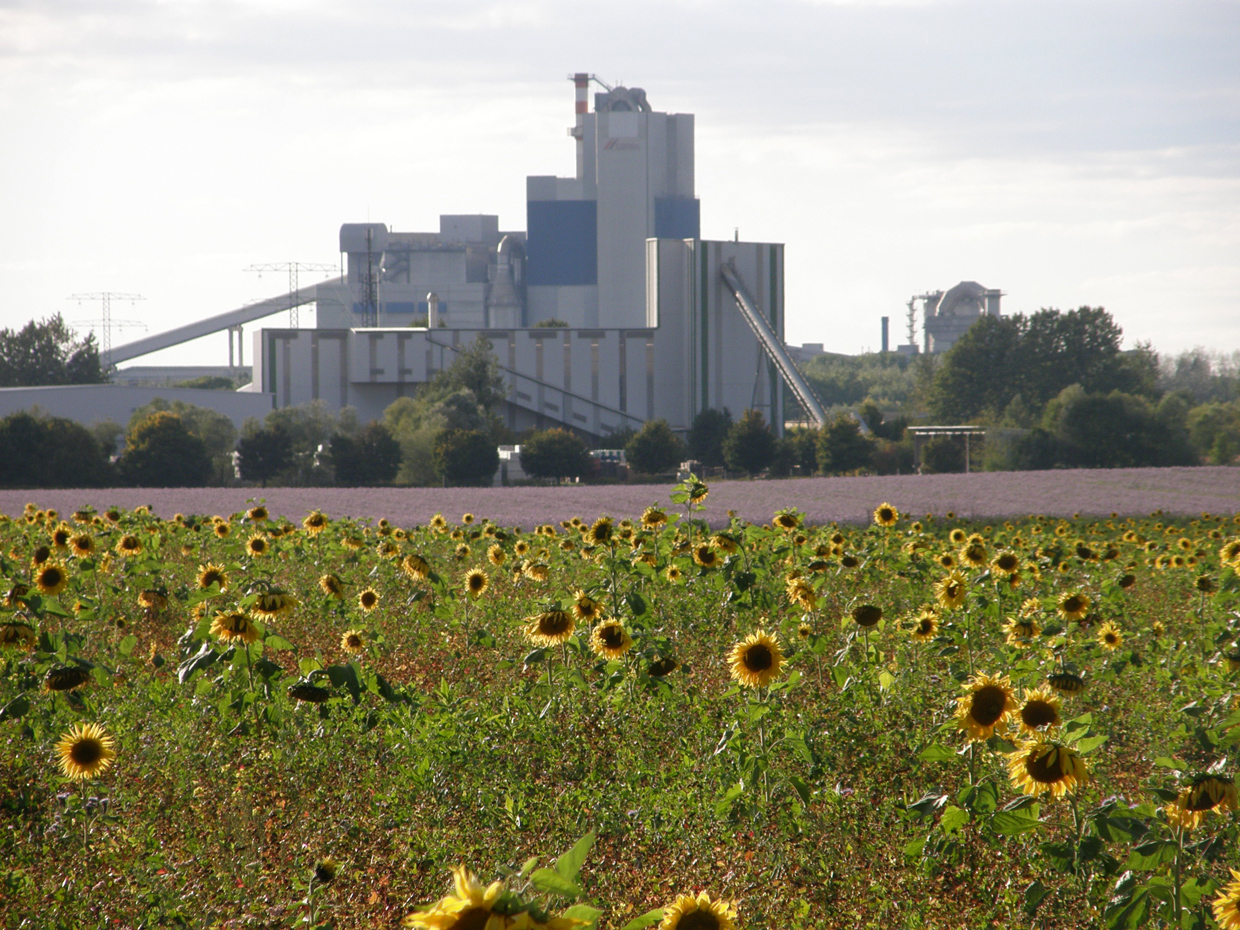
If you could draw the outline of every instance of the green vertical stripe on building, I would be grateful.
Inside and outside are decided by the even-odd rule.
[[[699,304],[701,339],[700,377],[701,385],[700,411],[709,408],[708,367],[709,352],[708,323],[709,316],[708,283],[709,283],[707,246],[699,240],[698,244],[699,248],[701,264],[700,273],[700,299]]]
[[[772,330],[780,341],[783,342],[783,335],[780,330],[778,308],[778,273],[777,260],[778,246],[769,245],[768,264],[769,286],[768,314]],[[774,364],[769,362],[771,388],[771,411],[772,425],[777,435],[782,435],[784,419],[782,397],[779,387],[780,376]]]

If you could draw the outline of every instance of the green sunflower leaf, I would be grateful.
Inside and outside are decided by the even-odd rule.
[[[1077,751],[1083,755],[1090,753],[1106,742],[1108,737],[1105,735],[1097,735],[1080,740],[1076,745]]]
[[[920,761],[929,762],[949,762],[957,760],[956,752],[945,746],[936,743],[928,746],[919,753],[918,757]]]
[[[559,857],[554,864],[554,869],[557,874],[570,881],[574,881],[579,873],[586,856],[596,841],[597,835],[595,831],[591,831],[579,840],[570,850]]]
[[[1041,820],[1026,810],[1019,811],[1001,811],[994,814],[989,822],[996,833],[1005,836],[1014,836],[1037,829],[1042,824]]]
[[[583,894],[582,889],[573,881],[564,877],[551,869],[541,868],[533,872],[531,876],[531,882],[535,888],[542,892],[575,899]]]
[[[662,921],[664,914],[663,909],[659,908],[650,911],[630,921],[623,926],[620,930],[642,930],[642,928],[649,927]]]
[[[585,921],[587,930],[596,926],[599,918],[603,913],[603,910],[586,904],[575,904],[564,911],[562,916]]]

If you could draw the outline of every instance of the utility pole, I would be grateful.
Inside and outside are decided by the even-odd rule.
[[[300,270],[329,272],[337,270],[337,265],[318,263],[297,262],[293,261],[251,265],[244,270],[259,273],[275,271],[286,271],[288,275],[288,289],[291,300],[296,300],[295,296],[299,288],[299,274]],[[290,306],[289,311],[290,328],[295,329],[299,328],[298,306]]]
[[[100,322],[100,349],[102,368],[106,371],[111,368],[111,350],[112,344],[111,331],[113,327],[140,326],[146,329],[145,324],[131,320],[113,320],[111,313],[111,301],[116,300],[128,300],[131,304],[136,301],[146,299],[141,295],[106,291],[71,295],[66,299],[75,300],[80,304],[84,300],[99,301],[101,305],[101,321],[91,320],[77,321],[94,327]]]

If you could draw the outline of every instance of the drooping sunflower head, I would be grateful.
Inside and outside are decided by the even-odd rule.
[[[1097,632],[1097,639],[1100,645],[1105,649],[1109,651],[1113,651],[1119,648],[1123,642],[1123,635],[1117,626],[1111,622],[1107,622],[1100,627]]]
[[[967,584],[964,577],[958,572],[952,571],[946,577],[936,584],[934,588],[937,601],[943,607],[949,609],[956,609],[962,606],[965,602],[967,594]]]
[[[413,554],[408,554],[401,561],[400,566],[403,572],[412,579],[419,580],[424,580],[430,575],[430,566],[426,559],[419,555]]]
[[[1014,617],[1003,627],[1007,635],[1006,640],[1009,645],[1022,645],[1026,644],[1040,633],[1041,629],[1035,615],[1028,615],[1022,612],[1019,616]]]
[[[228,577],[223,566],[213,563],[199,566],[197,581],[199,589],[205,590],[210,588],[214,585],[218,585],[221,592],[228,589]]]
[[[783,510],[776,513],[772,521],[776,527],[783,530],[795,530],[800,524],[800,515],[794,510]]]
[[[34,576],[34,582],[41,593],[50,596],[60,594],[67,587],[69,576],[66,568],[61,564],[54,562],[46,562],[39,567]]]
[[[1081,676],[1064,671],[1049,675],[1047,679],[1049,686],[1058,692],[1068,694],[1083,692],[1087,686],[1086,682]]]
[[[328,525],[330,521],[321,511],[315,510],[306,516],[302,521],[302,525],[305,530],[313,535],[317,535],[323,531]]]
[[[328,597],[337,600],[343,600],[344,594],[344,587],[343,583],[339,577],[332,573],[328,573],[323,575],[319,578],[318,585],[321,591]]]
[[[253,605],[253,610],[257,613],[268,616],[285,615],[289,614],[295,609],[299,602],[294,596],[273,589],[259,595]]]
[[[743,687],[759,688],[768,686],[781,673],[783,661],[782,650],[777,640],[765,631],[759,630],[735,645],[730,652],[728,658],[732,678]]]
[[[464,587],[465,593],[471,597],[476,598],[480,597],[487,589],[489,585],[489,580],[487,575],[481,568],[475,568],[470,570],[465,574],[464,581]]]
[[[811,585],[806,582],[798,580],[788,585],[787,594],[790,602],[799,605],[804,611],[811,612],[817,608],[818,602],[817,594]]]
[[[893,506],[887,502],[883,502],[873,511],[873,519],[875,524],[884,528],[893,526],[898,523],[900,515],[898,510]]]
[[[602,615],[602,604],[591,597],[583,590],[579,589],[574,592],[573,614],[580,620],[591,623]]]
[[[1218,588],[1217,584],[1211,576],[1207,574],[1202,574],[1195,580],[1195,587],[1198,592],[1205,595],[1211,595],[1217,592]]]
[[[655,506],[651,506],[644,509],[641,520],[642,525],[647,528],[656,528],[666,524],[668,518],[666,512]]]
[[[218,612],[212,622],[210,633],[225,642],[238,641],[248,645],[258,640],[260,635],[258,627],[245,612],[241,611]]]
[[[711,537],[710,542],[713,547],[726,555],[731,555],[739,551],[739,546],[736,540],[731,536],[725,533],[718,533]]]
[[[358,598],[359,607],[364,611],[369,612],[373,610],[378,606],[380,599],[379,594],[372,588],[368,587],[359,593]]]
[[[575,619],[571,613],[560,609],[551,609],[527,618],[525,622],[525,634],[536,645],[549,647],[566,642],[572,635],[575,629]]]
[[[1176,799],[1164,808],[1171,823],[1185,829],[1196,829],[1201,826],[1207,815],[1212,813],[1223,815],[1238,808],[1237,789],[1233,778],[1217,773],[1207,773],[1195,776],[1190,784],[1181,790]]]
[[[137,599],[140,606],[149,611],[156,611],[163,610],[167,605],[167,597],[163,591],[154,589],[143,589],[139,594]]]
[[[663,909],[663,918],[658,930],[734,930],[737,913],[734,903],[721,900],[712,900],[707,892],[696,895],[678,895],[673,903]]]
[[[469,558],[472,552],[471,547],[467,544],[462,542],[455,547],[454,552],[455,558],[462,561]]]
[[[52,550],[49,546],[41,545],[35,548],[31,555],[31,562],[32,566],[40,566],[47,562],[52,557]]]
[[[978,674],[965,684],[965,694],[957,699],[956,718],[959,726],[966,731],[970,739],[981,741],[988,739],[1004,726],[1008,717],[1016,708],[1013,689],[1007,677]]]
[[[28,650],[33,649],[37,642],[37,637],[34,629],[26,624],[15,621],[0,623],[0,648],[23,648]]]
[[[497,567],[501,566],[507,561],[507,554],[503,548],[497,543],[489,547],[487,553],[488,562]]]
[[[364,632],[358,629],[349,629],[342,634],[340,644],[342,649],[347,652],[356,654],[364,651],[366,647],[366,638]]]
[[[603,621],[596,626],[591,636],[590,647],[595,654],[608,659],[618,659],[625,655],[633,645],[631,636],[619,620],[612,619]]]
[[[540,583],[545,583],[549,578],[549,568],[545,563],[529,561],[523,567],[522,573],[526,579]]]
[[[858,625],[864,629],[869,629],[875,626],[881,621],[883,614],[882,608],[871,604],[862,604],[854,607],[851,612],[851,617]]]
[[[1060,726],[1062,724],[1060,700],[1053,690],[1045,687],[1035,689],[1025,689],[1024,698],[1017,713],[1022,733],[1032,733]]]
[[[1062,797],[1088,782],[1089,774],[1083,759],[1075,750],[1065,745],[1046,739],[1038,739],[1019,743],[1017,750],[1008,754],[1008,772],[1011,779],[1024,794],[1036,797],[1049,792],[1056,798]]]
[[[90,677],[89,670],[80,666],[70,666],[58,665],[49,669],[45,674],[43,684],[45,690],[51,692],[66,692],[74,690],[86,684]]]
[[[252,557],[261,557],[267,554],[270,548],[270,544],[266,537],[261,534],[255,533],[248,538],[246,545],[246,553]]]
[[[55,745],[59,764],[66,778],[82,780],[94,777],[109,767],[115,758],[115,740],[102,726],[94,723],[75,724]]]

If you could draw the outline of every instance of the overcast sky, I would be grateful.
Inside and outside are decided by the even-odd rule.
[[[892,343],[903,341],[905,303],[911,295],[971,280],[1005,291],[1005,313],[1102,304],[1115,315],[1129,345],[1148,339],[1163,354],[1194,347],[1240,349],[1240,2],[1027,0],[888,2],[557,2],[206,0],[0,0],[0,327],[62,311],[71,322],[98,316],[98,303],[67,300],[72,294],[107,291],[141,294],[145,301],[113,305],[113,316],[145,322],[152,333],[282,292],[286,276],[245,272],[251,264],[290,261],[336,263],[339,224],[370,219],[400,230],[435,230],[439,213],[499,213],[501,228],[525,228],[524,176],[574,173],[571,72],[645,88],[655,110],[696,113],[697,177],[704,237],[786,242],[787,339],[849,353],[879,348],[880,316],[892,317]],[[134,363],[224,364],[227,341],[219,335]],[[117,344],[144,334],[130,328],[113,335]]]

